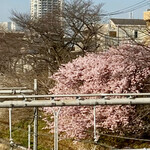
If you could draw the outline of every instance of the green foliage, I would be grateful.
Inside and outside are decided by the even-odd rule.
[[[22,146],[27,147],[28,142],[27,139],[28,136],[27,131],[27,125],[31,123],[32,119],[27,119],[28,117],[32,115],[33,117],[33,112],[28,110],[28,112],[26,111],[21,109],[19,110],[13,110],[13,114],[12,117],[14,117],[14,114],[16,118],[18,118],[16,122],[15,119],[12,118],[12,124],[13,122],[12,131],[12,136],[15,143]],[[104,136],[105,135],[100,135],[100,139],[97,144],[96,149],[97,150],[110,149],[107,147],[112,146],[116,148],[122,148],[126,147],[137,148],[141,148],[145,147],[146,148],[150,147],[150,143],[148,142],[137,141],[133,140],[129,140],[121,138]],[[43,113],[39,111],[39,116],[43,116],[41,117],[39,117],[38,130],[39,134],[38,139],[38,150],[52,150],[52,149],[54,146],[53,139],[54,137],[52,133],[51,132],[50,134],[48,129],[43,129],[46,125],[44,121],[40,118],[44,118],[45,117]],[[95,146],[93,141],[88,142],[86,141],[80,141],[74,144],[72,140],[70,139],[64,139],[59,141],[59,150],[73,150],[84,149],[89,150],[93,148]],[[0,119],[0,138],[5,139],[8,141],[9,141],[9,128],[8,117],[7,114],[2,122]],[[33,141],[33,124],[32,123],[31,137],[31,141]],[[19,117],[21,114],[21,112],[24,118],[20,119]],[[33,142],[31,143],[31,147],[33,147]],[[132,136],[130,135],[125,135],[128,136]]]
[[[135,148],[146,148],[150,147],[150,143],[148,142],[141,141],[128,139],[121,138],[108,136],[102,135],[100,135],[100,139],[98,143],[98,144],[105,143],[107,145],[117,148],[121,149],[126,147]]]

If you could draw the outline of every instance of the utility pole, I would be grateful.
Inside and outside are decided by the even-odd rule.
[[[33,150],[37,150],[38,146],[38,107],[34,107],[34,137],[33,146]],[[34,79],[34,90],[36,96],[37,93],[37,79]]]

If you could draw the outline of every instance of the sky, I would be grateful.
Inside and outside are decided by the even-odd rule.
[[[146,3],[144,2],[149,2],[149,4],[146,4],[146,6],[141,8],[136,9],[138,10],[133,11],[133,18],[136,19],[142,19],[143,17],[143,12],[150,8],[150,4],[150,0],[93,0],[93,1],[95,4],[102,3],[104,4],[103,8],[103,12],[106,13],[108,13],[120,10],[134,5],[141,2]],[[11,20],[8,18],[11,16],[11,12],[12,10],[16,10],[17,12],[24,13],[30,13],[30,0],[0,0],[0,22],[3,22]],[[126,14],[118,15],[108,16],[108,18],[129,18],[129,13],[124,13]]]

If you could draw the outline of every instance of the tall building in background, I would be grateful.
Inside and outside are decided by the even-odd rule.
[[[23,30],[14,22],[0,22],[0,33],[1,31],[12,32],[12,31],[19,32]]]
[[[30,8],[31,12],[31,17],[40,18],[48,12],[50,12],[56,9],[56,8],[60,8],[61,10],[62,6],[63,0],[31,0],[31,10]]]

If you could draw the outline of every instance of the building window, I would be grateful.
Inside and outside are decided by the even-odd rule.
[[[112,37],[116,37],[116,31],[109,31],[109,36]]]
[[[134,32],[134,38],[138,38],[138,31],[136,29]]]

